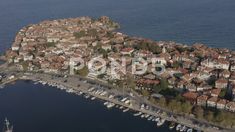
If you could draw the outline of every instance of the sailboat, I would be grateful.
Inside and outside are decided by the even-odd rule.
[[[3,131],[4,132],[13,132],[13,126],[11,126],[9,121],[6,117],[5,121],[5,125]]]

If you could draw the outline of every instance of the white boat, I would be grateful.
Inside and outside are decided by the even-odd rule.
[[[104,105],[108,105],[109,103],[110,102],[105,102]]]
[[[170,128],[171,130],[175,127],[175,123],[173,122],[171,122],[169,126],[169,130]]]
[[[179,124],[176,126],[176,130],[179,131],[181,128],[181,124]]]
[[[91,95],[85,95],[85,97],[87,100],[90,96]]]
[[[134,116],[139,116],[143,113],[141,112],[137,112],[139,113],[135,113]]]
[[[183,132],[187,130],[187,127],[186,126],[183,126],[180,128],[180,132]]]
[[[155,120],[157,122],[161,119],[158,117],[156,117]]]
[[[97,97],[92,97],[91,100],[95,100],[96,98]]]
[[[146,114],[145,117],[146,118],[147,118],[151,115]]]
[[[153,116],[150,116],[148,119],[149,121],[153,119]]]
[[[144,118],[146,116],[143,114],[142,113],[141,118]]]
[[[129,108],[127,108],[122,111],[125,112],[129,111]]]
[[[165,123],[165,119],[160,119],[157,124],[158,127],[163,125]]]
[[[186,131],[189,132],[193,132],[193,130],[194,129],[190,128]]]
[[[120,105],[120,109],[123,109],[125,107],[121,106]]]
[[[109,103],[107,106],[107,108],[111,108],[115,106],[115,104],[113,103]]]

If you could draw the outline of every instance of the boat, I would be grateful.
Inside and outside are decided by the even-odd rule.
[[[143,114],[142,113],[141,118],[144,118],[146,116]]]
[[[125,112],[129,111],[129,108],[127,108],[122,111]]]
[[[179,131],[181,127],[181,124],[179,124],[176,126],[176,130]]]
[[[96,98],[97,97],[92,97],[91,100],[95,100]]]
[[[193,130],[194,129],[190,128],[186,131],[189,132],[193,132]]]
[[[6,117],[5,121],[5,125],[3,129],[3,132],[13,132],[13,126],[10,126],[10,123],[8,119]]]
[[[125,107],[121,106],[120,105],[120,109],[123,109]]]
[[[85,97],[87,100],[90,96],[91,95],[85,95]]]
[[[183,132],[187,130],[187,127],[186,126],[183,126],[180,128],[180,132]]]
[[[157,125],[158,127],[163,125],[165,123],[165,119],[161,118],[163,119],[160,119],[157,123]]]
[[[108,105],[109,103],[110,102],[105,102],[104,105]]]
[[[143,113],[141,112],[137,112],[139,113],[135,113],[134,116],[139,116]]]
[[[155,122],[157,122],[161,119],[158,117],[157,117],[155,118]]]
[[[153,116],[151,116],[146,120],[151,121],[153,118]]]
[[[173,129],[175,127],[175,123],[173,122],[171,122],[169,126],[169,129]]]
[[[108,103],[107,108],[111,108],[115,106],[115,104],[113,103]]]

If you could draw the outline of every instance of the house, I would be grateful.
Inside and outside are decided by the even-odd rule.
[[[185,86],[187,90],[189,90],[191,92],[196,92],[197,90],[197,89],[196,85],[191,83],[187,83]]]
[[[207,107],[216,107],[217,101],[218,101],[218,97],[212,97],[208,99],[207,102]]]
[[[212,89],[211,92],[211,96],[214,97],[218,97],[221,92],[221,89],[217,88],[216,89]]]
[[[225,109],[225,107],[228,101],[225,99],[219,99],[216,105],[217,110],[218,109],[222,109],[221,110]]]
[[[205,67],[220,69],[224,69],[228,70],[230,65],[229,61],[221,59],[219,60],[205,59],[207,60],[202,61],[201,64],[203,66],[207,66]]]
[[[13,45],[11,49],[14,51],[18,51],[20,48],[20,46],[18,45]]]
[[[29,54],[27,54],[23,56],[23,60],[25,61],[29,61],[33,60],[33,55]]]
[[[147,57],[152,55],[152,52],[151,52],[147,50],[140,50],[138,51],[137,51],[136,55],[139,57]]]
[[[235,71],[235,64],[232,64],[230,70],[231,71]]]
[[[191,67],[192,62],[190,61],[186,61],[184,62],[183,63],[183,68],[188,69]]]
[[[156,58],[152,58],[152,63],[153,63],[161,65],[166,65],[167,64],[167,60],[166,62],[165,58],[161,57],[154,57]]]
[[[134,51],[134,49],[132,48],[125,48],[121,50],[121,54],[126,55],[131,55]]]
[[[228,102],[225,107],[226,110],[233,112],[235,112],[235,102]]]
[[[230,71],[228,70],[224,70],[219,74],[220,78],[229,78],[230,76]]]
[[[54,38],[50,37],[52,38],[47,38],[47,42],[52,43],[52,42],[56,42],[60,41],[60,38],[56,38],[55,36]]]
[[[197,105],[202,106],[206,106],[208,98],[208,96],[206,95],[202,95],[198,97],[197,98]]]
[[[218,79],[215,83],[215,87],[218,88],[222,88],[220,89],[227,88],[228,84],[228,80],[222,78]]]
[[[191,74],[186,74],[181,78],[188,82],[189,82],[196,76],[194,76]]]
[[[102,47],[102,49],[107,50],[105,51],[110,50],[112,49],[112,48],[110,44],[103,44]]]
[[[207,84],[202,83],[202,85],[201,83],[198,87],[197,85],[197,91],[201,91],[213,89],[211,88],[213,87]]]
[[[197,101],[198,93],[194,92],[187,92],[182,95],[186,100],[187,100],[194,104],[198,102]]]

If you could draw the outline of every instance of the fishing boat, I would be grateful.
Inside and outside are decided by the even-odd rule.
[[[180,132],[183,132],[187,130],[187,127],[186,126],[183,126],[180,128]]]
[[[157,125],[158,127],[163,125],[165,123],[165,119],[161,118],[163,119],[160,119],[157,123]]]
[[[115,104],[113,103],[109,103],[107,106],[107,108],[111,108],[115,106]]]
[[[176,130],[179,131],[181,127],[181,124],[179,124],[176,126]]]
[[[125,112],[129,111],[129,108],[127,108],[122,111]]]
[[[97,97],[92,97],[91,100],[95,100],[96,98]]]
[[[157,122],[161,119],[158,117],[157,117],[155,118],[155,122]]]
[[[139,113],[135,113],[134,116],[139,116],[143,113],[141,112],[137,112]]]
[[[169,126],[169,129],[173,129],[175,127],[175,123],[173,122],[171,122]]]
[[[109,103],[110,102],[105,102],[104,105],[108,105]]]
[[[193,130],[194,129],[190,128],[186,131],[189,132],[193,132]]]
[[[11,126],[9,121],[6,117],[5,121],[5,125],[3,129],[3,132],[13,132],[13,126]]]

